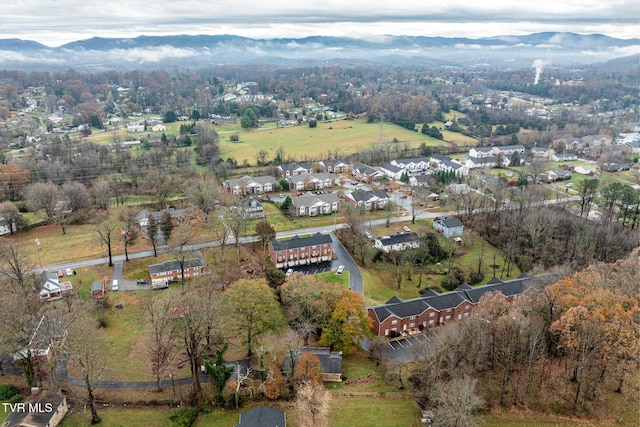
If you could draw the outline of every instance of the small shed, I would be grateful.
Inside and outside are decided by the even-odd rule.
[[[105,296],[105,286],[103,282],[99,281],[95,281],[92,285],[91,292],[91,296],[96,299],[104,298]]]

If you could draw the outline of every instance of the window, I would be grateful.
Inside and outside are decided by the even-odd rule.
[[[446,320],[450,320],[451,318],[450,314],[449,316],[448,314],[446,317]]]
[[[391,324],[392,322],[392,326],[393,325],[397,324],[397,320],[392,320]]]
[[[434,317],[435,316],[435,312],[430,312],[429,315],[429,317]]]
[[[410,328],[414,328],[415,327],[415,323],[410,323],[409,326]]]
[[[432,325],[434,324],[434,320],[429,320],[429,324]]]
[[[387,329],[385,329],[385,331],[384,335],[387,336],[389,335],[389,330]]]
[[[416,317],[417,316],[410,316],[410,320],[414,320]]]
[[[471,309],[470,308],[470,305],[466,305],[465,308],[467,310]]]
[[[465,315],[463,316],[469,316],[469,313],[467,312],[463,314]]]

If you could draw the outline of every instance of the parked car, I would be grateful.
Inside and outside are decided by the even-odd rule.
[[[63,270],[59,270],[57,273],[57,275],[60,279],[60,277],[64,277],[64,272]]]
[[[73,270],[71,268],[67,268],[66,271],[66,275],[69,276],[73,275]]]
[[[286,271],[285,276],[287,277],[291,275],[292,273],[293,275],[294,270],[291,268],[290,268]]]
[[[367,231],[366,231],[363,233],[365,237],[369,239],[373,239],[373,236],[371,232]]]
[[[142,279],[138,279],[140,280],[137,280],[136,284],[139,285],[147,285],[149,284],[148,280]]]
[[[113,280],[112,283],[111,290],[114,291],[119,291],[119,287],[118,280]]]
[[[407,226],[403,226],[403,230],[406,232],[410,232],[411,231],[409,227]]]
[[[340,265],[340,267],[339,265],[336,271],[336,274],[341,275],[344,273],[345,267],[344,265]]]

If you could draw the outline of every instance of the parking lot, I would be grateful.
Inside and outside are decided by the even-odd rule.
[[[426,335],[422,334],[417,334],[405,337],[394,340],[389,340],[389,345],[395,350],[405,349],[410,348],[417,344],[424,343],[429,341],[429,339]]]
[[[332,262],[325,262],[318,264],[314,264],[299,266],[291,267],[293,271],[305,274],[316,274],[329,271],[331,270]],[[285,272],[289,269],[287,268],[283,268],[282,271]]]

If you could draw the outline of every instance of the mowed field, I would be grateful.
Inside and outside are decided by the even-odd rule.
[[[240,143],[229,142],[230,133],[220,133],[220,156],[225,159],[230,157],[241,163],[246,159],[249,164],[254,164],[259,150],[265,150],[269,153],[268,160],[272,160],[280,146],[284,151],[286,157],[298,160],[328,158],[345,156],[368,149],[378,143],[380,134],[380,127],[378,123],[366,123],[366,120],[356,120],[350,121],[345,120],[332,122],[320,122],[316,128],[310,128],[305,124],[298,126],[274,129],[258,129],[247,131],[239,131]],[[411,147],[417,147],[423,142],[430,146],[446,145],[447,143],[424,135],[419,132],[414,132],[392,124],[384,123],[382,129],[382,140],[384,144],[390,144],[395,137],[401,144],[407,144]]]

